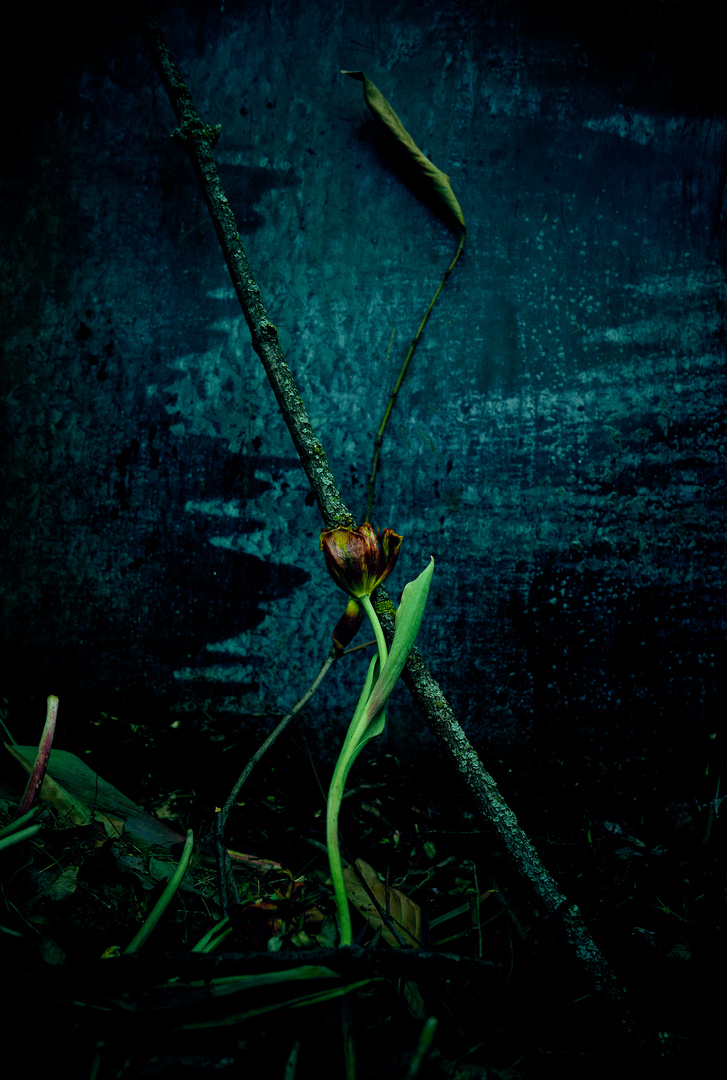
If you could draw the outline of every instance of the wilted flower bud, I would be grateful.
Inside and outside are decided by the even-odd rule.
[[[355,598],[371,595],[377,586],[387,578],[396,563],[403,538],[390,529],[384,530],[379,542],[371,525],[365,523],[357,529],[343,528],[324,530],[320,537],[320,548],[324,553],[328,570],[336,583],[351,596]]]
[[[340,656],[359,630],[363,620],[364,613],[363,609],[357,600],[351,598],[345,610],[343,615],[334,629],[332,635],[337,656]]]

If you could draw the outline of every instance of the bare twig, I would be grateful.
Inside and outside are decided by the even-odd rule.
[[[364,521],[370,521],[372,512],[375,494],[375,484],[385,430],[398,395],[407,373],[409,364],[421,338],[422,334],[441,291],[453,270],[462,252],[466,235],[462,233],[454,259],[446,271],[433,297],[421,322],[416,334],[411,343],[386,408],[384,415],[375,439],[367,492],[367,503]]]
[[[216,825],[216,835],[221,906],[226,915],[230,901],[229,874],[231,869],[230,858],[225,845],[225,829],[228,817],[242,787],[264,755],[273,745],[292,719],[304,706],[316,691],[321,682],[336,659],[335,649],[331,649],[316,678],[303,696],[279,722],[270,734],[253,755],[238,778],[227,800],[217,816]]]

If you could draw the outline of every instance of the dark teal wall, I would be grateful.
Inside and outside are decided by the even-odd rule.
[[[454,234],[408,189],[355,84],[340,69],[363,68],[386,95],[422,149],[449,175],[468,224],[467,247],[435,310],[394,413],[384,448],[374,522],[406,537],[392,595],[434,555],[437,569],[420,645],[476,744],[586,747],[623,757],[666,747],[677,760],[687,744],[702,747],[718,723],[725,694],[724,207],[726,123],[707,25],[685,5],[620,6],[601,29],[554,16],[545,22],[525,4],[320,3],[164,4],[161,20],[205,122],[222,124],[217,158],[253,269],[347,503],[362,515],[373,437],[405,350],[457,245]],[[170,141],[173,114],[137,29],[123,17],[67,37],[67,22],[46,26],[35,71],[21,82],[3,172],[4,612],[0,685],[17,703],[55,692],[112,712],[161,717],[208,712],[236,729],[242,715],[289,708],[317,674],[342,604],[316,550],[321,523],[241,318],[201,196],[184,154]],[[365,661],[360,655],[323,684],[318,718],[346,717]],[[392,712],[392,743],[401,753],[420,728],[401,689]]]

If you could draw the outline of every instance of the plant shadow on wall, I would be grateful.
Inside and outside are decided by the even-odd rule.
[[[693,1068],[704,1045],[705,1018],[720,1030],[709,964],[721,944],[720,909],[724,864],[718,841],[721,801],[717,762],[705,761],[709,785],[665,810],[645,799],[636,811],[620,771],[571,754],[548,762],[550,786],[542,784],[542,762],[512,753],[504,786],[545,856],[545,865],[462,732],[414,644],[432,581],[432,562],[405,588],[396,611],[382,584],[394,570],[402,537],[357,524],[343,503],[283,360],[218,184],[210,150],[220,132],[201,123],[157,23],[149,17],[147,33],[180,125],[175,133],[197,170],[253,337],[323,516],[322,557],[348,602],[321,597],[321,624],[334,643],[314,684],[249,755],[244,770],[213,738],[192,763],[188,787],[175,786],[179,758],[164,763],[168,787],[154,786],[158,773],[149,768],[142,792],[126,790],[123,772],[108,779],[90,768],[83,755],[53,748],[59,702],[51,695],[38,748],[13,745],[13,716],[4,712],[8,767],[28,782],[4,780],[0,850],[4,870],[2,936],[10,989],[3,1051],[12,1075],[45,1077],[72,1041],[75,1074],[96,1078],[230,1073],[262,1060],[271,1076],[513,1077],[581,1077],[613,1069]],[[371,652],[359,700],[330,777],[317,768],[296,715],[314,709],[316,686],[360,649]],[[441,745],[443,758],[400,761],[376,748],[388,696],[401,675]],[[421,154],[373,83],[354,72],[364,84],[366,103],[451,208],[448,182]],[[371,508],[383,436],[416,345],[406,356],[375,441],[367,498]],[[132,720],[112,718],[119,757],[140,752]],[[30,1014],[42,1025],[43,1040],[17,1039]],[[590,813],[572,813],[578,783],[589,792]],[[316,729],[338,731],[340,717],[315,716]],[[460,242],[443,284],[463,249],[464,220],[454,212]],[[352,644],[366,617],[375,641]],[[594,925],[618,979],[587,929]],[[197,778],[208,801],[195,798]],[[545,866],[558,871],[563,893]]]
[[[152,412],[140,427],[139,437],[117,454],[115,487],[85,515],[81,501],[87,477],[81,472],[74,493],[77,505],[67,515],[83,522],[77,538],[68,539],[69,524],[43,540],[46,558],[35,569],[41,588],[41,604],[64,613],[65,640],[60,643],[50,622],[33,635],[15,684],[30,677],[55,688],[62,696],[107,694],[109,687],[122,687],[125,705],[134,703],[144,719],[171,700],[198,703],[210,690],[204,671],[214,666],[213,683],[222,693],[255,688],[240,684],[235,651],[209,650],[257,628],[270,610],[303,588],[311,576],[295,564],[296,545],[288,539],[269,555],[256,554],[266,527],[264,501],[287,489],[287,478],[298,459],[255,453],[232,453],[209,436],[171,433],[169,417]],[[6,574],[9,603],[5,624],[12,627],[11,650],[35,616],[23,587],[24,564],[21,556]],[[91,576],[88,567],[88,546],[91,541],[113,553],[102,579]],[[142,486],[162,491],[152,514],[139,515],[139,506],[149,502],[137,494]],[[99,699],[99,709],[114,711],[118,702]],[[119,649],[121,639],[132,647]]]

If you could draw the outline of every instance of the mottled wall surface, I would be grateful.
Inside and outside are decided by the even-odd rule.
[[[642,21],[623,3],[608,28],[535,17],[529,5],[501,3],[266,3],[163,4],[161,21],[205,121],[223,125],[215,155],[268,309],[348,505],[362,516],[372,441],[399,365],[457,244],[453,232],[409,189],[395,155],[365,108],[360,86],[339,70],[364,68],[430,158],[449,174],[469,227],[465,253],[440,298],[397,404],[384,447],[374,521],[406,537],[392,595],[434,555],[438,568],[420,646],[477,745],[538,738],[554,747],[583,737],[598,746],[620,731],[619,753],[641,754],[663,740],[664,721],[688,718],[690,737],[702,744],[721,718],[725,659],[724,189],[727,124],[710,76],[714,51],[683,5],[653,4]],[[174,115],[136,27],[120,17],[57,49],[49,26],[39,66],[20,84],[16,134],[5,160],[3,229],[4,429],[2,692],[89,694],[112,711],[143,707],[150,716],[205,710],[237,728],[242,714],[288,708],[316,675],[342,604],[316,550],[321,521],[250,340],[189,162],[169,137]],[[347,715],[364,662],[360,655],[323,684],[320,715]],[[406,726],[408,695],[400,689],[392,716]]]

